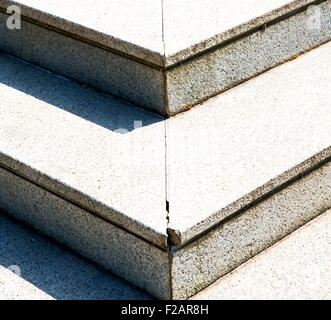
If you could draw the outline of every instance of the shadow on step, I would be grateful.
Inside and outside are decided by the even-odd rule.
[[[135,106],[122,100],[105,93],[96,91],[96,90],[79,84],[50,72],[8,55],[0,51],[0,83],[13,88],[75,115],[105,128],[121,134],[132,131],[137,128],[147,126],[165,120],[161,116]]]
[[[0,212],[0,265],[6,268],[10,266],[18,266],[21,272],[21,277],[55,299],[65,300],[70,299],[105,299],[109,300],[144,299],[152,299],[149,295],[126,282],[107,272],[90,262],[67,249],[60,246],[50,239],[38,234],[29,228]]]

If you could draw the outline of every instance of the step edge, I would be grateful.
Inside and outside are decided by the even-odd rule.
[[[26,21],[67,36],[72,38],[112,52],[130,59],[157,69],[161,69],[164,64],[164,53],[155,51],[121,39],[98,31],[49,13],[22,4],[16,1],[8,0],[0,0],[0,12],[7,14],[7,8],[11,5],[17,5],[21,10],[21,18]]]
[[[183,63],[187,62],[225,45],[229,44],[258,31],[262,28],[285,20],[292,16],[300,13],[306,10],[309,6],[322,4],[323,2],[327,2],[330,0],[295,0],[288,4],[273,10],[263,15],[225,31],[217,34],[207,39],[203,40],[177,52],[168,54],[166,50],[165,50],[165,70],[168,71]],[[165,44],[165,49],[166,49],[166,42]]]
[[[331,145],[320,152],[284,172],[270,180],[261,186],[244,195],[242,198],[236,200],[225,207],[213,213],[203,220],[196,224],[192,227],[184,231],[179,230],[170,224],[168,227],[169,242],[171,243],[171,251],[175,252],[176,251],[183,248],[217,228],[235,216],[244,212],[251,207],[264,200],[276,193],[284,189],[288,186],[322,166],[331,161]],[[200,227],[204,224],[203,228]]]
[[[57,196],[110,223],[119,228],[140,238],[158,247],[163,250],[167,250],[168,246],[168,235],[166,230],[162,233],[143,223],[119,211],[112,207],[93,198],[77,189],[74,188],[40,171],[25,164],[19,160],[13,158],[0,150],[0,167]]]

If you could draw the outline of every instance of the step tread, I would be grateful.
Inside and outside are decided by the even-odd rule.
[[[11,271],[4,267],[0,265],[0,300],[53,300],[52,297],[47,294],[32,284],[28,281],[16,275]]]

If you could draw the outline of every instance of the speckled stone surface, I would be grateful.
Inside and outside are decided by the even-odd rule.
[[[165,198],[165,131],[162,117],[133,106],[107,95],[98,93],[56,76],[15,60],[4,55],[0,55],[1,72],[0,77],[0,163],[17,173],[83,207],[163,248],[167,246],[167,228]]]
[[[5,56],[0,56],[3,71],[0,76],[2,97],[0,112],[1,133],[0,138],[1,164],[40,185],[124,228],[163,248],[167,247],[167,226],[178,234],[171,240],[179,246],[202,233],[228,216],[330,157],[331,136],[328,127],[330,120],[329,110],[330,74],[327,67],[331,58],[331,44],[327,44],[295,60],[275,69],[210,101],[202,106],[166,121],[159,117],[106,95],[98,93],[32,67]],[[170,205],[170,226],[166,220],[166,182],[168,187],[167,194]],[[134,130],[135,122],[142,121],[142,127]],[[117,132],[120,128],[127,130],[124,135]]]
[[[245,1],[237,0],[217,2],[210,0],[199,1],[191,0],[181,0],[177,1],[167,0],[143,0],[138,2],[114,0],[87,0],[82,3],[77,0],[70,0],[66,2],[66,6],[60,6],[52,0],[0,0],[0,8],[5,8],[13,4],[20,6],[23,16],[54,28],[68,32],[72,34],[130,55],[164,67],[180,62],[197,54],[263,25],[292,13],[299,9],[316,3],[316,0],[275,0],[271,2],[267,0],[253,0]]]
[[[6,215],[0,213],[0,299],[10,300],[35,299],[41,300],[50,299],[99,299],[142,300],[151,298],[148,294],[98,267],[69,250],[19,223]],[[330,224],[331,212],[328,211],[275,244],[197,294],[191,299],[213,300],[228,299],[330,299],[330,260],[331,256],[330,247]],[[8,270],[8,266],[16,266],[20,268],[21,276],[17,276]]]
[[[71,248],[119,276],[144,289],[160,299],[170,299],[168,256],[166,252],[105,221],[94,215],[15,175],[4,169],[0,168],[0,209],[19,219],[31,225],[40,232],[44,233]]]
[[[299,54],[331,39],[330,1],[323,1],[319,6],[321,22],[321,28],[311,30],[308,23],[311,16],[311,11],[307,12],[307,7],[321,1],[309,0],[270,0],[230,1],[175,1],[147,0],[135,2],[112,0],[85,1],[83,5],[76,0],[67,1],[65,6],[59,6],[50,0],[16,1],[1,0],[0,5],[3,12],[10,3],[22,6],[23,24],[21,30],[9,30],[5,27],[7,15],[2,12],[0,24],[1,28],[0,48],[18,56],[116,95],[163,115],[172,116],[277,65]],[[266,30],[260,30],[263,25],[267,25]],[[283,19],[293,14],[290,18]]]
[[[126,99],[142,107],[149,108],[156,112],[163,114],[164,104],[164,96],[163,92],[164,84],[164,78],[162,72],[157,69],[89,44],[41,27],[23,20],[21,30],[9,30],[4,27],[6,23],[7,15],[0,12],[0,49],[60,74],[64,75]]]
[[[281,18],[303,7],[317,3],[313,0],[275,0],[271,1],[267,0],[224,0],[220,1],[208,0],[199,1],[193,0],[180,0],[176,1],[168,0],[164,0],[164,33],[165,43],[166,65],[169,66],[187,59],[197,54],[205,51],[257,28],[267,23]]]
[[[0,247],[0,299],[47,299],[52,298],[60,300],[82,299],[133,300],[137,299],[142,300],[151,299],[151,295],[108,272],[62,245],[40,234],[1,212],[0,213],[0,236],[1,240]],[[20,276],[9,272],[8,267],[19,267]]]
[[[330,266],[331,254],[331,235],[330,231],[331,225],[331,212],[330,210],[325,213],[291,234],[260,254],[239,267],[193,297],[193,299],[204,300],[243,300],[262,300],[267,299],[276,300],[280,299],[285,300],[331,300],[331,270]]]
[[[73,36],[76,36],[113,49],[117,51],[158,65],[162,65],[164,50],[162,38],[162,4],[161,0],[141,0],[137,1],[125,0],[87,0],[83,1],[75,0],[67,0],[65,5],[60,5],[59,2],[51,0],[20,0],[16,1],[6,0],[0,0],[0,8],[6,8],[10,5],[14,4],[20,6],[22,15],[40,23],[69,33]]]
[[[331,157],[330,107],[331,91],[331,75],[330,71],[331,51],[331,41],[293,61],[289,62],[224,93],[196,108],[167,120],[167,143],[168,197],[170,204],[170,224],[172,241],[180,246],[234,213],[322,161]]]
[[[297,183],[279,191],[280,187],[330,159],[330,75],[329,68],[331,49],[329,43],[229,91],[190,111],[167,120],[107,95],[85,87],[2,54],[0,58],[0,164],[1,168],[0,208],[69,246],[108,269],[145,289],[158,298],[186,298],[247,260],[328,208],[330,172],[327,165]],[[243,207],[251,205],[263,197],[270,197],[260,204],[237,215]],[[170,260],[167,239],[170,232],[173,256]],[[170,213],[166,212],[166,200],[169,201]],[[236,216],[220,226],[231,214]],[[223,253],[227,261],[220,259],[218,253]],[[218,242],[225,235],[226,241]],[[210,261],[218,262],[210,267]],[[136,127],[141,120],[141,127]]]
[[[75,299],[84,300],[88,299],[119,300],[134,299],[144,300],[152,298],[146,292],[132,285],[84,258],[73,251],[13,219],[13,218],[1,212],[0,214],[0,299],[46,299],[53,298],[59,300],[68,300]],[[15,271],[19,269],[20,275],[9,272],[8,267]]]
[[[307,11],[297,14],[287,19],[267,27],[265,30],[258,30],[252,34],[199,57],[166,72],[168,111],[169,115],[174,115],[186,109],[220,93],[230,88],[288,60],[295,56],[330,40],[331,40],[331,7],[325,2],[319,6],[321,23],[320,29],[310,29],[307,18]]]
[[[213,273],[219,270],[231,270],[280,238],[311,219],[331,206],[331,164],[319,169],[236,218],[183,249],[174,253],[172,269],[172,286],[174,290],[172,298],[183,299],[188,297],[209,284]],[[49,234],[58,240],[74,248],[79,252],[99,262],[107,268],[111,265],[111,269],[121,276],[128,271],[134,274],[133,282],[140,285],[143,280],[146,290],[146,280],[155,281],[161,277],[160,270],[170,270],[160,263],[162,258],[155,259],[155,251],[145,267],[137,272],[137,266],[143,262],[136,256],[145,258],[150,249],[144,248],[144,254],[140,253],[141,243],[137,243],[131,248],[130,236],[123,242],[119,234],[107,226],[108,235],[106,243],[103,236],[105,231],[99,218],[82,215],[83,210],[68,208],[68,204],[42,190],[38,190],[40,196],[36,196],[36,187],[0,169],[1,183],[11,187],[1,188],[1,207],[5,207],[18,218],[33,224],[38,229]],[[83,261],[79,262],[59,248],[52,249],[52,255],[43,248],[36,253],[35,247],[39,245],[34,236],[27,241],[21,235],[17,238],[7,220],[0,216],[1,254],[0,265],[18,265],[24,278],[52,296],[59,299],[74,298],[113,298],[118,296],[113,287],[117,281]],[[119,282],[116,286],[124,287],[121,298],[125,300],[125,294],[134,299],[149,298],[137,289],[136,296],[134,290]],[[18,285],[37,294],[40,299],[50,298],[25,283],[14,279],[12,286],[16,291]],[[157,282],[159,291],[155,287],[147,289],[159,298],[168,298],[163,290],[164,283]],[[70,275],[74,272],[82,272],[82,263],[84,267],[84,283],[80,283],[76,294],[72,291],[75,280],[83,275],[75,273],[73,279]],[[5,287],[0,287],[0,296],[15,298],[15,291],[8,291],[8,278]],[[53,204],[47,208],[40,203],[39,197],[44,204],[51,196]],[[95,295],[86,292],[84,285],[88,288],[96,286]],[[122,265],[123,255],[131,261]],[[76,227],[80,219],[84,223],[81,229]],[[11,202],[13,198],[11,193],[15,193],[15,203]],[[145,277],[141,277],[143,271],[149,274]],[[126,246],[117,252],[117,248],[122,245]],[[192,285],[196,285],[198,280],[198,287],[192,290]],[[66,277],[70,277],[70,283],[65,282]],[[318,289],[318,293],[323,294],[324,290]],[[102,278],[102,289],[98,288]],[[102,257],[96,257],[101,250]],[[122,266],[118,270],[116,262]],[[197,273],[187,273],[188,269]],[[302,283],[301,288],[308,290]],[[38,269],[32,266],[38,263]],[[314,293],[310,292],[310,297],[314,297]],[[326,266],[320,262],[321,267]],[[289,196],[294,198],[289,201]],[[110,285],[105,288],[105,283]],[[300,260],[302,264],[306,260]],[[51,262],[50,270],[43,270],[49,268]],[[68,266],[70,271],[66,272]],[[43,260],[46,254],[47,259]],[[69,223],[74,219],[74,223]],[[42,263],[37,262],[42,259]],[[56,267],[59,263],[61,267]]]
[[[331,161],[329,163],[260,203],[216,228],[207,234],[183,248],[173,253],[171,274],[173,295],[173,299],[185,299],[203,289],[211,283],[232,270],[320,214],[331,208]]]

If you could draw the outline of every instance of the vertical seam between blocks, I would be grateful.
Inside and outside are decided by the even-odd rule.
[[[165,158],[164,156],[165,164],[165,200],[167,225],[167,235],[168,233],[169,221],[169,210],[170,212],[168,197],[168,159],[167,140],[168,134],[167,121],[167,117],[164,122],[165,124],[164,132],[165,142]],[[165,72],[165,67],[163,67],[162,70],[163,78],[164,100],[163,99],[164,107],[164,112],[167,116],[168,115],[167,100],[167,92],[166,94],[167,86]],[[165,64],[165,46],[164,31],[165,27],[164,22],[164,0],[160,0],[161,1],[161,5],[162,27],[162,36],[163,50],[163,54],[164,66]],[[168,246],[168,252],[169,250],[169,244]],[[168,239],[169,239],[169,235],[168,235]]]
[[[169,234],[170,214],[170,207],[168,189],[169,185],[168,180],[168,145],[167,141],[168,135],[168,121],[167,117],[169,116],[169,112],[168,99],[167,88],[166,65],[166,55],[165,34],[165,30],[164,7],[164,0],[161,0],[162,29],[163,56],[163,62],[164,64],[161,71],[163,78],[163,95],[164,113],[166,117],[165,122],[164,120],[165,126],[164,130],[165,140],[165,200],[166,211],[167,227],[166,231],[167,235],[167,249],[168,259],[169,291],[169,299],[171,300],[173,299],[172,276],[172,255],[170,251],[170,238]]]

